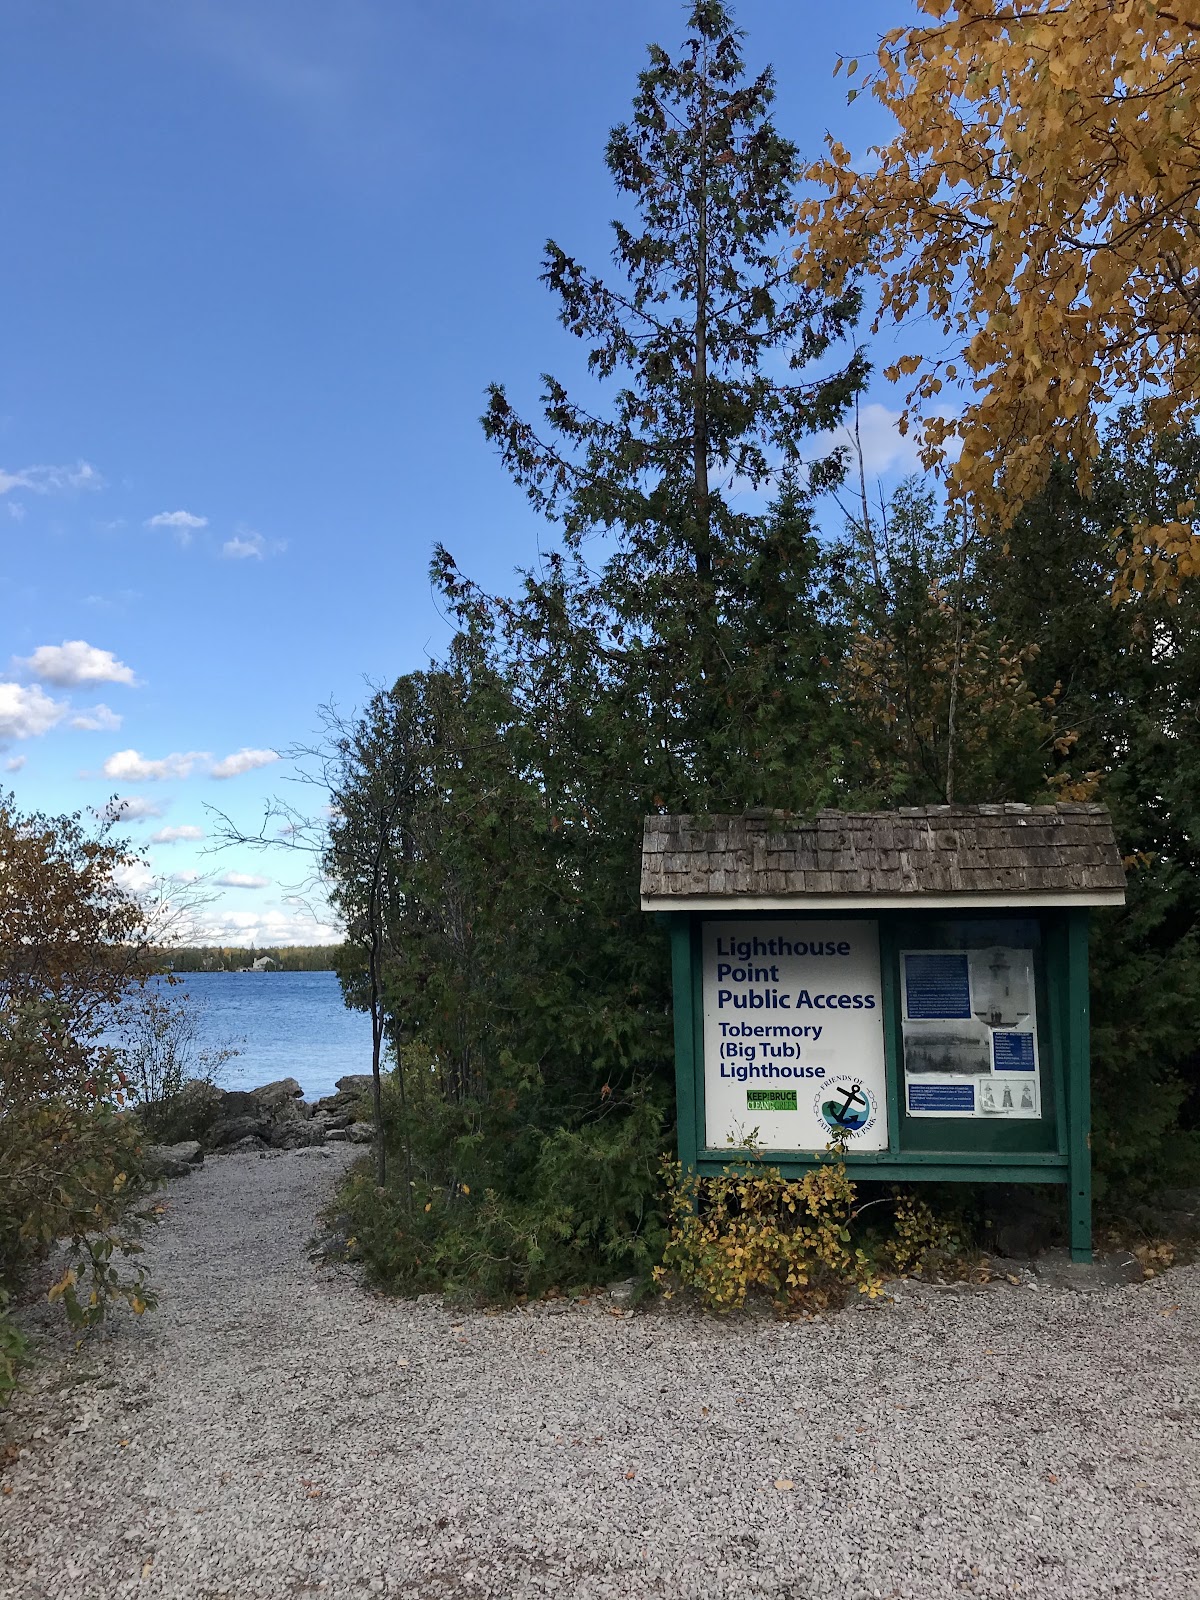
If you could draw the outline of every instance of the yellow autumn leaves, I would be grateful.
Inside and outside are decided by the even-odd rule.
[[[1152,398],[1146,426],[1169,433],[1194,418],[1200,393],[1200,124],[1195,111],[1200,71],[1200,0],[1070,0],[916,0],[922,22],[884,35],[871,73],[850,75],[894,116],[896,133],[856,170],[843,145],[833,139],[805,176],[825,193],[799,206],[797,275],[837,290],[862,269],[877,280],[880,323],[918,317],[941,331],[938,355],[904,354],[887,375],[912,377],[905,419],[918,433],[926,466],[943,469],[956,493],[973,500],[981,517],[1003,526],[1044,483],[1056,456],[1074,461],[1085,492],[1104,412],[1119,400]],[[1172,593],[1184,578],[1200,575],[1200,545],[1188,513],[1172,523],[1128,529],[1119,592],[1150,586]]]

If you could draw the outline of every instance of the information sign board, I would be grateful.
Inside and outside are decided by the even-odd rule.
[[[1036,1119],[1042,1116],[1037,1032],[1033,951],[1029,949],[997,947],[966,951],[901,951],[901,980],[906,1107],[911,1117],[977,1117],[991,1119]]]
[[[864,920],[824,921],[707,920],[702,927],[702,955],[705,1139],[710,1150],[750,1144],[763,1151],[820,1151],[840,1137],[852,1149],[879,1150],[888,1146],[883,1017],[878,923]]]

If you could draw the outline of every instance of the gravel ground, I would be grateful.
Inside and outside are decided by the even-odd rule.
[[[271,1159],[224,1157],[171,1188],[172,1210],[152,1248],[162,1309],[73,1353],[62,1337],[2,1426],[23,1453],[7,1468],[0,1504],[0,1594],[29,1600],[152,1597],[408,1596],[429,1600],[542,1597],[932,1597],[1200,1596],[1199,1267],[1092,1294],[1009,1284],[964,1294],[907,1286],[898,1302],[808,1322],[718,1321],[688,1312],[626,1311],[605,1296],[586,1305],[455,1316],[433,1301],[389,1302],[365,1293],[348,1273],[311,1266],[305,1240],[345,1158],[299,1152]]]

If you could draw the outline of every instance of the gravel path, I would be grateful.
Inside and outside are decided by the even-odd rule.
[[[605,1296],[584,1307],[454,1316],[433,1301],[389,1302],[364,1293],[347,1273],[310,1266],[304,1246],[344,1156],[217,1159],[171,1190],[172,1209],[152,1249],[162,1309],[73,1355],[64,1344],[2,1426],[23,1449],[0,1495],[0,1596],[36,1600],[406,1596],[429,1600],[542,1597],[915,1597],[1184,1597],[1200,1595],[1199,1267],[1092,1294],[1004,1286],[963,1295],[909,1286],[902,1301],[801,1324],[653,1311],[625,1314]]]

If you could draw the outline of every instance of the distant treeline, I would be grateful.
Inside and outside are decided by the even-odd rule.
[[[253,947],[208,946],[176,948],[159,952],[162,965],[169,970],[180,973],[202,971],[235,971],[253,967],[260,959],[267,958],[275,969],[286,971],[317,971],[334,970],[340,946],[336,945],[278,947],[260,949]]]

